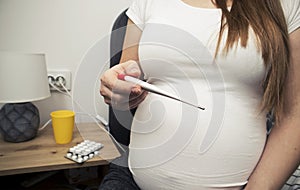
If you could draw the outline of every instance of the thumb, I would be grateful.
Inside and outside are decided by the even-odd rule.
[[[125,66],[124,69],[125,74],[138,78],[141,76],[141,71],[139,65],[136,61],[129,61],[125,63],[126,65],[127,66],[123,65]]]

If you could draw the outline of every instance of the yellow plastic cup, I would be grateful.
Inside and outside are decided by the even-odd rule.
[[[58,110],[50,113],[50,114],[52,121],[52,125],[54,136],[54,138],[57,144],[66,144],[71,142],[72,140],[73,134],[75,113],[73,111],[69,110]]]

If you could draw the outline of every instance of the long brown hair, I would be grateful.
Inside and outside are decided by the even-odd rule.
[[[227,7],[227,0],[212,0],[215,5],[222,10],[222,20],[217,48],[217,52],[219,51],[221,38],[226,27],[228,30],[227,39],[224,51],[226,52],[236,44],[240,39],[241,46],[245,47],[247,45],[249,28],[251,27],[256,35],[257,40],[267,71],[265,79],[262,83],[264,93],[262,101],[262,110],[266,110],[268,111],[273,110],[277,120],[279,119],[279,115],[282,110],[283,102],[283,90],[288,70],[290,59],[290,55],[288,35],[287,26],[281,5],[280,0],[232,0],[232,4],[230,12]]]

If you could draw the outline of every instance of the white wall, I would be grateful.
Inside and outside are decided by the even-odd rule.
[[[19,51],[45,53],[48,70],[71,70],[73,81],[76,74],[77,69],[86,53],[95,43],[103,38],[107,37],[111,29],[113,21],[120,12],[130,5],[131,0],[0,0],[0,50]],[[61,109],[72,109],[72,103],[70,98],[60,93],[52,92],[52,97],[42,101],[34,102],[39,108],[41,116],[41,123],[46,122],[49,118],[49,113],[54,110]],[[107,107],[101,99],[97,104],[97,111],[101,115],[107,118]],[[80,97],[84,97],[86,93],[91,93],[84,89],[78,92]],[[87,81],[87,82],[95,83],[95,81]],[[95,108],[86,108],[90,110]],[[101,52],[108,54],[108,49],[107,52]]]

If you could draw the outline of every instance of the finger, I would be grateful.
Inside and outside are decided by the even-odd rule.
[[[135,84],[131,82],[121,80],[117,79],[112,89],[112,91],[120,94],[126,94],[135,93],[139,94],[141,90],[142,89]]]
[[[131,100],[129,104],[129,108],[131,109],[136,108],[143,100],[144,102],[144,100],[148,94],[148,93],[147,91],[143,91],[139,96],[140,97]]]
[[[116,104],[117,102],[124,103],[129,102],[130,92],[128,93],[118,93],[110,90],[110,89],[103,85],[101,85],[100,92],[100,93],[104,98],[105,103],[109,104],[109,105],[114,103]]]
[[[127,96],[122,95],[114,93],[113,94],[112,98],[109,100],[106,101],[111,103],[109,104],[115,109],[122,110],[126,110],[131,109],[136,107],[144,100],[148,93],[147,91],[143,91],[138,95],[133,95],[131,94]]]
[[[109,105],[111,105],[111,99],[106,97],[104,97],[104,102]]]
[[[119,80],[115,71],[108,70],[108,71],[104,73],[102,77],[100,79],[101,84],[101,88],[105,87],[111,91],[113,91],[119,93],[123,93],[127,94],[131,92],[131,90],[134,86],[134,84],[126,81]]]
[[[139,64],[137,62],[133,61],[128,61],[125,65],[121,64],[121,66],[124,66],[125,74],[138,78],[140,78],[141,74],[141,70]]]
[[[100,94],[105,98],[109,98],[109,100],[112,95],[112,93],[110,89],[106,86],[101,84],[100,89]]]
[[[137,85],[133,86],[133,88],[131,90],[131,94],[139,96],[137,95],[140,95],[142,92],[142,90],[141,86]]]

